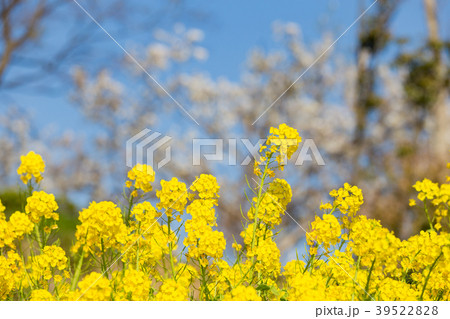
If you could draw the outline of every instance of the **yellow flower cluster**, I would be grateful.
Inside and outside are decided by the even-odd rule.
[[[220,188],[215,177],[209,174],[201,174],[194,182],[191,186],[190,190],[197,193],[200,199],[210,199],[214,200],[215,205],[217,205],[217,200],[219,197],[219,192]]]
[[[129,188],[135,187],[131,194],[135,197],[138,195],[137,190],[141,190],[144,192],[149,192],[153,189],[151,184],[155,179],[155,173],[152,167],[148,165],[144,164],[138,164],[132,168],[128,173],[128,177],[129,181],[126,182],[126,187]]]
[[[245,207],[243,227],[239,237],[232,242],[233,251],[225,252],[227,242],[223,233],[218,230],[216,211],[220,188],[214,175],[202,174],[188,187],[176,178],[161,182],[161,189],[154,194],[145,194],[152,190],[155,174],[152,167],[140,164],[129,171],[124,201],[120,204],[109,201],[93,202],[79,213],[77,228],[71,256],[61,248],[54,232],[59,218],[55,197],[42,191],[34,191],[36,184],[29,182],[33,178],[39,183],[45,166],[40,156],[32,152],[23,157],[18,173],[27,185],[24,213],[19,211],[7,216],[4,206],[0,200],[0,300],[116,300],[120,301],[175,300],[388,300],[450,300],[450,236],[448,223],[449,183],[438,184],[426,179],[414,185],[431,227],[403,241],[377,221],[360,214],[364,199],[360,188],[347,184],[330,192],[331,201],[320,205],[322,213],[313,220],[306,235],[307,246],[304,252],[282,266],[281,253],[276,243],[283,217],[292,198],[292,191],[287,181],[275,176],[296,150],[301,139],[296,130],[284,124],[272,129],[266,144],[261,148],[262,158],[256,165],[256,186],[250,189],[252,194]]]
[[[31,293],[30,301],[53,301],[55,300],[52,295],[48,290],[42,289],[35,289],[37,290],[33,290]]]
[[[21,163],[17,171],[23,183],[26,184],[34,177],[37,184],[44,178],[41,174],[45,172],[45,163],[40,155],[35,153],[34,151],[30,151],[27,155],[21,157]]]
[[[316,244],[321,245],[326,249],[333,245],[335,245],[339,242],[341,234],[341,227],[337,218],[331,214],[324,214],[321,219],[319,216],[315,216],[315,221],[312,222],[311,225],[312,230],[306,234],[306,238],[308,243],[311,247],[311,254],[317,254]]]
[[[310,301],[327,300],[326,287],[326,278],[320,274],[316,274],[308,272],[297,272],[294,276],[287,281],[289,287],[288,290],[288,300],[306,300]]]
[[[450,238],[448,233],[441,233],[439,234],[434,231],[422,231],[420,234],[413,236],[403,243],[400,253],[401,259],[401,264],[403,269],[408,269],[408,279],[414,283],[420,288],[426,285],[427,290],[423,290],[423,300],[434,300],[438,298],[444,300],[448,300],[450,296],[449,284],[447,279],[450,275]]]
[[[399,275],[396,263],[398,252],[401,246],[401,241],[391,232],[387,229],[382,227],[379,221],[369,219],[365,216],[358,216],[351,225],[350,234],[350,241],[349,246],[352,250],[353,254],[359,257],[362,266],[370,267],[373,262],[376,267],[380,266],[382,271],[389,274]]]
[[[241,285],[233,289],[228,293],[225,295],[224,300],[227,301],[260,301],[262,300],[260,296],[258,294],[254,287],[250,286],[247,286]]]
[[[155,300],[160,301],[184,301],[188,300],[188,290],[183,284],[179,283],[172,279],[167,279],[161,286],[158,292],[155,297]]]
[[[268,225],[272,228],[281,223],[281,216],[284,215],[284,209],[278,201],[276,197],[270,195],[270,193],[266,193],[264,197],[260,201],[259,205],[256,205],[257,202],[257,198],[253,198],[254,205],[250,209],[247,215],[250,220],[253,220],[255,217],[256,206],[258,207],[258,216],[264,223]]]
[[[280,179],[276,179],[270,183],[268,188],[258,205],[256,196],[253,200],[253,204],[251,208],[248,213],[248,218],[252,221],[255,217],[256,206],[258,208],[258,218],[262,220],[269,228],[273,228],[281,223],[281,219],[285,212],[287,205],[291,200],[292,196],[292,192],[289,184],[284,180]]]
[[[101,274],[94,271],[84,277],[78,284],[79,289],[72,295],[70,299],[76,300],[87,301],[104,301],[111,300],[111,296],[112,290],[110,281]]]
[[[33,224],[25,213],[17,212],[13,213],[10,217],[8,222],[2,211],[0,211],[0,248],[7,246],[15,248],[14,240],[21,240],[24,235],[31,233],[34,228],[34,224]]]
[[[275,279],[279,276],[281,267],[280,258],[280,252],[276,244],[270,236],[268,238],[258,241],[258,245],[256,245],[255,253],[257,262],[255,266],[255,270],[263,274],[269,278]]]
[[[6,208],[2,203],[0,199],[0,219],[5,219],[4,210],[5,212]]]
[[[121,261],[136,265],[139,269],[140,267],[148,269],[151,273],[158,264],[169,252],[168,243],[175,243],[177,239],[176,235],[173,231],[169,231],[167,225],[161,225],[155,221],[152,225],[142,230],[141,234],[137,233],[132,233],[127,236],[125,244],[120,248],[123,255]]]
[[[134,206],[131,211],[131,216],[133,220],[130,228],[143,229],[145,230],[151,227],[155,224],[156,218],[159,218],[161,215],[152,205],[150,202],[144,201],[146,202],[139,203]]]
[[[29,216],[33,223],[38,223],[43,216],[46,219],[52,219],[56,221],[59,220],[59,216],[57,212],[58,208],[58,204],[56,203],[55,198],[53,194],[48,194],[43,191],[34,191],[31,196],[27,198],[27,203],[25,207],[25,211]]]
[[[286,159],[290,159],[297,150],[299,144],[302,140],[297,130],[283,123],[284,124],[280,124],[278,128],[270,127],[270,134],[267,138],[265,145],[261,146],[260,151],[264,156],[261,160],[262,163],[268,158],[276,156],[276,160],[280,166],[280,170],[284,168],[282,166],[286,164]]]
[[[416,292],[409,284],[405,282],[399,281],[389,278],[384,278],[386,279],[381,280],[377,287],[377,300],[384,301],[396,301],[400,300],[405,301],[413,301],[417,299]]]
[[[13,289],[15,285],[14,275],[10,268],[10,264],[8,261],[8,259],[3,256],[0,256],[0,300],[5,300],[8,295]]]
[[[202,234],[198,241],[198,254],[208,256],[214,258],[221,258],[226,247],[226,242],[223,233],[215,230],[210,230]]]
[[[68,260],[66,256],[65,251],[60,247],[54,245],[50,246],[45,246],[42,252],[42,254],[32,257],[31,262],[29,266],[31,270],[31,279],[35,282],[37,286],[48,286],[49,280],[53,278],[55,282],[60,282],[63,278],[62,273],[66,278],[67,273],[62,272],[67,268]]]
[[[226,246],[226,242],[223,233],[212,229],[217,225],[214,207],[217,203],[219,187],[214,176],[203,174],[191,185],[191,190],[197,192],[198,199],[194,199],[186,209],[187,213],[193,217],[185,222],[185,229],[188,234],[182,244],[189,248],[187,256],[191,259],[197,259],[203,268],[209,265],[208,257],[215,259],[222,258]]]
[[[165,212],[168,217],[172,217],[173,211],[180,213],[175,216],[179,222],[181,219],[180,214],[182,214],[184,210],[187,203],[188,195],[186,184],[177,180],[176,176],[169,181],[161,180],[161,185],[162,189],[156,192],[156,196],[159,198],[159,202],[157,206],[158,209],[165,209]]]
[[[440,191],[438,183],[434,183],[430,180],[426,178],[422,181],[417,181],[413,186],[414,190],[415,189],[418,193],[419,191],[418,198],[420,201],[424,201],[426,199],[433,200],[439,195],[439,191]]]
[[[25,234],[30,234],[34,228],[34,224],[33,224],[25,213],[17,212],[15,212],[10,216],[8,229],[12,232],[12,235],[14,239],[22,239]]]
[[[286,208],[287,206],[290,202],[292,198],[292,193],[291,188],[287,181],[283,179],[275,178],[269,185],[267,192],[271,195],[276,198],[282,207]]]
[[[329,195],[334,198],[333,207],[339,209],[342,214],[345,214],[351,217],[355,216],[364,202],[363,197],[362,191],[357,186],[353,186],[347,183],[345,183],[343,187],[336,190],[332,190]]]
[[[128,269],[124,272],[116,272],[113,276],[114,278],[113,285],[115,285],[114,290],[116,294],[115,296],[115,300],[145,301],[150,299],[150,294],[151,282],[149,277],[144,272],[133,269]]]
[[[418,192],[417,199],[422,202],[423,202],[430,226],[434,229],[439,230],[443,227],[443,224],[449,228],[450,193],[450,178],[447,182],[440,185],[426,178],[422,181],[417,181],[412,187]],[[410,199],[410,206],[415,206],[416,203],[414,199]],[[427,206],[431,205],[431,207]]]
[[[127,234],[127,229],[123,221],[121,210],[116,204],[107,201],[97,203],[93,201],[87,209],[83,209],[79,215],[79,220],[81,224],[77,226],[76,237],[77,241],[73,248],[73,251],[78,251],[82,246],[83,252],[91,252],[100,255],[104,254],[108,248],[120,248],[125,241]]]

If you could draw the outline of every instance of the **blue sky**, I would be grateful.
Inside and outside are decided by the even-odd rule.
[[[203,46],[209,50],[209,58],[206,62],[193,66],[193,69],[208,73],[213,77],[224,76],[232,80],[238,80],[249,52],[255,46],[270,52],[274,47],[271,31],[274,21],[292,21],[300,24],[304,40],[308,43],[314,43],[323,31],[330,32],[337,38],[358,16],[361,8],[366,8],[372,3],[367,0],[363,6],[359,1],[349,0],[289,1],[285,0],[273,1],[260,1],[256,0],[244,1],[213,1],[195,0],[189,2],[189,7],[195,9],[200,8],[207,18],[201,21],[191,17],[181,15],[181,21],[170,20],[163,22],[161,27],[169,29],[174,22],[181,22],[190,27],[196,27],[205,31]],[[53,123],[58,127],[65,128],[70,127],[77,128],[84,123],[82,117],[70,104],[67,92],[58,92],[49,96],[36,93],[25,94],[19,90],[14,93],[15,102],[34,112],[38,127]],[[393,22],[393,29],[397,35],[412,37],[419,42],[426,34],[423,15],[422,0],[405,0],[402,5]],[[101,50],[93,51],[89,59],[95,61],[96,55],[100,58],[116,57],[121,55],[121,50],[100,30],[97,37],[104,37]],[[353,46],[357,30],[356,25],[338,41],[335,49],[345,54],[349,59],[353,59]],[[134,43],[149,40],[149,34],[139,37],[125,36],[114,32],[117,28],[107,25],[120,44],[126,47]],[[444,18],[450,16],[450,2],[439,0],[442,29],[448,32],[442,36],[448,36],[449,20]],[[74,3],[72,10],[84,24],[90,21]],[[59,42],[58,36],[56,32],[51,40]],[[71,73],[70,68],[66,68],[67,74]]]

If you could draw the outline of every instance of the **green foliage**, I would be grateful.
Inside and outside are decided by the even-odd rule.
[[[430,58],[427,58],[423,56],[413,56],[404,59],[408,72],[404,86],[406,95],[413,105],[419,108],[430,109],[436,101],[439,92],[441,88],[441,82],[437,76],[438,70],[438,62]]]
[[[59,237],[61,240],[62,247],[67,248],[71,246],[73,237],[76,229],[78,210],[77,206],[69,199],[64,196],[55,198],[59,207],[58,211],[60,219],[58,222],[59,232]],[[5,214],[8,219],[11,214],[17,211],[23,212],[26,202],[26,197],[24,193],[15,191],[16,190],[11,188],[0,191],[0,198],[4,206],[6,207]]]

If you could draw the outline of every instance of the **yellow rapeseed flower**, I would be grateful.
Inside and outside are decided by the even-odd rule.
[[[34,176],[36,183],[39,183],[43,178],[42,174],[45,170],[45,163],[40,155],[35,153],[34,151],[30,151],[27,155],[21,157],[21,164],[17,170],[17,174],[21,176],[20,177],[23,183],[27,184]]]

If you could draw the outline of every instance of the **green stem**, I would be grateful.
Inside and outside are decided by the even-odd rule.
[[[19,240],[18,245],[19,256],[21,257],[22,264],[21,267],[26,268],[25,258],[23,253],[22,250],[21,243]],[[32,280],[31,280],[29,272],[25,270],[26,271],[24,271],[27,277],[28,283],[30,287],[34,287],[33,283],[32,285]]]
[[[369,291],[369,287],[371,276],[374,266],[376,259],[376,257],[375,257],[371,265],[368,276],[366,285],[364,291],[365,289],[365,293],[369,296],[368,297],[372,298],[368,291]]]
[[[27,197],[30,197],[32,195],[33,189],[32,183],[31,180],[27,183]]]
[[[133,196],[130,195],[128,203],[128,206],[127,211],[125,217],[125,222],[128,227],[129,225],[129,223],[131,214],[131,210],[133,203]],[[133,192],[135,189],[134,187]]]
[[[201,283],[200,300],[203,301],[207,301],[210,299],[209,296],[209,292],[207,288],[207,284],[205,268],[200,262],[201,272]],[[202,299],[205,298],[205,300]]]
[[[256,241],[256,232],[258,221],[258,213],[260,202],[261,204],[263,188],[266,176],[267,176],[267,170],[269,166],[270,162],[270,157],[268,157],[266,162],[259,186],[256,205],[255,204],[254,221],[253,232],[252,237],[251,250],[252,254],[253,254]],[[254,274],[253,268],[255,264],[254,260],[255,256],[253,255],[251,259],[252,265],[252,267],[250,275],[250,282],[254,281],[253,280],[253,272]]]
[[[252,236],[252,243],[251,247],[253,253],[253,251],[255,244],[256,231],[258,220],[258,212],[260,203],[262,198],[262,194],[264,183],[267,173],[267,169],[269,165],[270,159],[271,158],[268,158],[264,169],[263,176],[261,177],[261,181],[259,187],[257,199],[257,202],[255,206],[253,233]],[[253,261],[254,260],[254,256],[253,255],[252,260]]]
[[[136,270],[139,270],[140,266],[139,262],[140,260],[140,247],[141,231],[141,222],[139,222],[138,227],[138,237],[139,235],[137,242],[136,260]]]
[[[39,250],[42,252],[43,247],[42,245],[42,241],[40,233],[38,224],[36,224],[34,228],[34,230],[36,238],[37,241],[39,246]]]
[[[168,231],[169,249],[170,265],[171,267],[172,277],[175,281],[176,280],[174,263],[173,260],[173,249],[172,242],[170,238],[170,233],[171,229],[170,227],[172,219],[171,217],[168,217]]]
[[[359,256],[357,260],[356,266],[355,273],[353,280],[354,283],[358,284],[357,280],[357,276],[359,269],[361,258],[361,256]],[[352,301],[354,301],[355,293],[355,289],[352,294]]]
[[[84,253],[82,248],[81,253],[81,255],[77,265],[77,267],[72,281],[70,290],[73,291],[75,290],[78,283],[81,272],[84,257]]]
[[[428,206],[427,208],[426,202],[424,202],[424,206],[427,218],[430,228],[434,231],[435,231],[435,230],[432,224],[430,216],[428,210]]]
[[[438,256],[434,261],[426,278],[423,289],[422,290],[419,300],[421,301],[423,300],[423,296],[428,282],[432,271],[436,265],[439,258],[443,255],[442,250],[441,252]]]
[[[101,252],[102,250],[101,259],[101,263],[102,273],[106,273],[106,278],[110,279],[109,278],[107,271],[107,265],[105,257],[105,251],[104,246],[103,239],[101,239]]]

